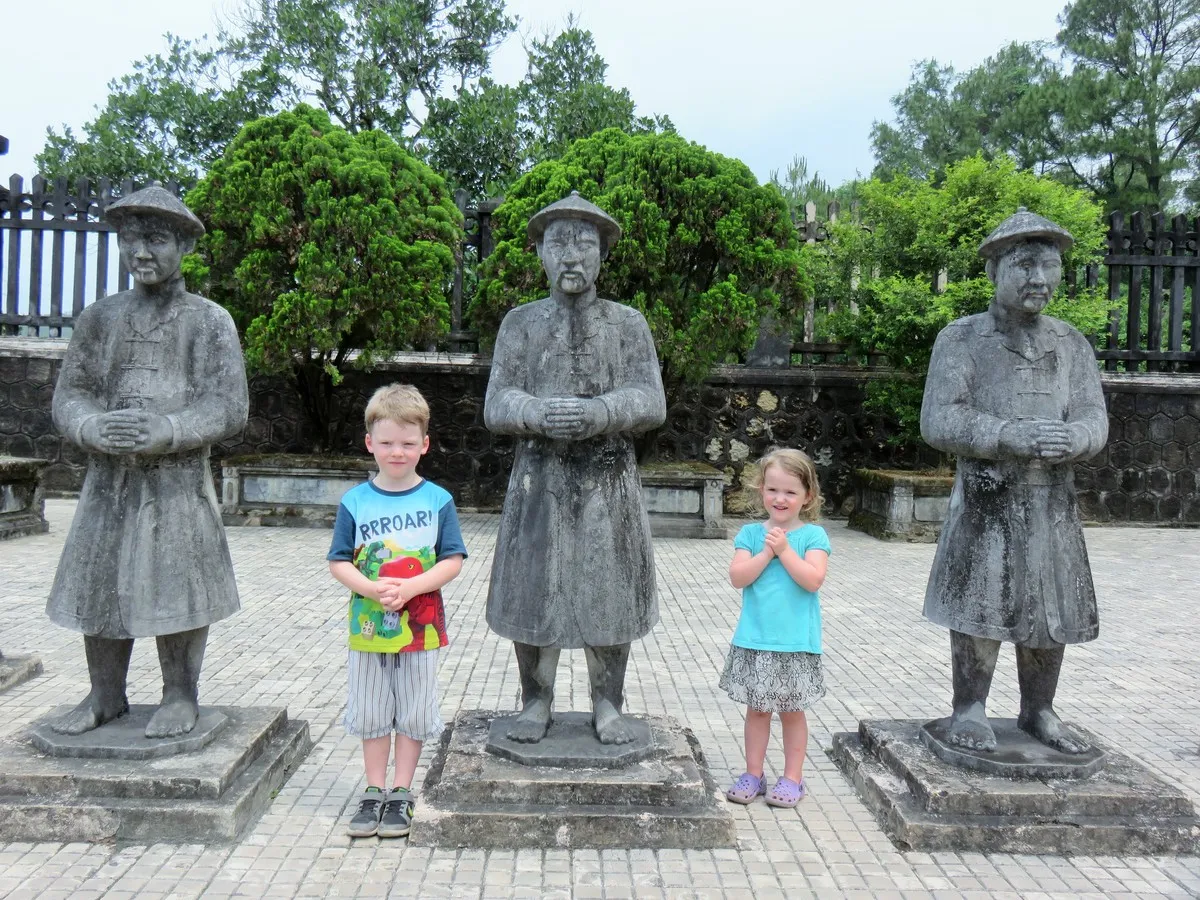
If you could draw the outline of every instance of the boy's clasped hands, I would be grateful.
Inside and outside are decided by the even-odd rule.
[[[388,577],[380,577],[374,582],[377,587],[377,593],[376,598],[387,611],[398,611],[404,608],[413,597],[417,596],[420,592],[413,589],[410,579]]]

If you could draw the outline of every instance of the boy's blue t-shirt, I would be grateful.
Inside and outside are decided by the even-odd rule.
[[[327,560],[349,560],[372,581],[382,577],[412,577],[429,569],[437,562],[453,555],[467,556],[453,500],[448,491],[425,479],[414,488],[398,492],[385,491],[369,481],[351,488],[341,499]],[[448,644],[441,591],[416,596],[399,612],[385,610],[379,601],[352,592],[349,605],[349,649],[383,653],[431,650]]]
[[[740,647],[781,652],[822,653],[821,616],[818,592],[807,591],[794,581],[778,558],[773,558],[755,581],[744,588],[741,614],[731,643]],[[828,536],[822,527],[809,523],[788,532],[787,538],[790,545],[802,559],[810,549],[832,553]],[[743,526],[735,538],[735,549],[744,549],[755,555],[763,550],[768,529],[762,522]]]

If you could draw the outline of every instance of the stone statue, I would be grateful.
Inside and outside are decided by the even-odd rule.
[[[595,284],[602,261],[621,234],[619,225],[601,209],[574,194],[535,213],[527,226],[551,285],[550,297],[510,310],[499,329],[485,404],[485,423],[492,432],[516,436],[515,457],[499,529],[487,606],[487,623],[496,633],[514,641],[522,688],[522,709],[509,726],[509,740],[538,743],[550,726],[556,668],[561,648],[583,648],[587,656],[595,733],[602,743],[621,744],[633,739],[621,711],[630,642],[648,633],[658,620],[655,574],[648,517],[641,500],[640,481],[631,435],[657,427],[665,420],[666,405],[655,347],[645,317],[629,306],[596,297]]]
[[[210,624],[239,610],[239,598],[209,466],[209,445],[240,432],[247,420],[248,394],[243,360],[234,323],[223,307],[185,290],[179,263],[205,229],[199,219],[168,191],[154,184],[108,206],[106,218],[117,225],[120,257],[133,278],[134,288],[96,301],[78,317],[53,397],[53,420],[60,433],[88,452],[88,467],[79,502],[49,598],[46,612],[55,623],[83,633],[91,689],[85,699],[52,727],[62,734],[80,734],[127,713],[126,679],[134,638],[155,636],[163,679],[163,701],[145,728],[147,738],[175,736],[192,731],[198,715],[198,680]]]
[[[1093,584],[1075,498],[1072,462],[1095,456],[1107,441],[1107,414],[1093,349],[1080,332],[1065,322],[1040,314],[1061,282],[1061,252],[1073,245],[1072,235],[1054,223],[1023,208],[999,225],[979,246],[996,293],[988,311],[952,322],[937,337],[930,364],[921,416],[922,435],[933,447],[958,456],[956,479],[927,588],[924,615],[951,630],[954,705],[945,740],[971,751],[991,751],[997,740],[984,711],[1001,641],[1015,642],[1020,693],[1018,727],[1046,745],[1072,755],[1089,751],[1087,742],[1063,724],[1052,707],[1066,644],[1090,641],[1098,636],[1098,617]]]

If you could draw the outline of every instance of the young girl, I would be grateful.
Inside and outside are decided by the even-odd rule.
[[[802,772],[809,732],[804,710],[825,695],[821,661],[821,621],[818,591],[825,578],[830,545],[825,529],[811,522],[819,513],[821,500],[815,468],[809,457],[797,449],[776,449],[762,459],[749,484],[759,489],[768,520],[742,527],[735,539],[735,554],[729,570],[732,585],[743,590],[742,610],[719,686],[735,701],[747,704],[744,735],[747,770],[726,793],[729,801],[747,804],[763,793],[771,806],[794,807],[806,794]],[[784,774],[768,792],[762,772],[774,712],[781,718],[785,755]]]

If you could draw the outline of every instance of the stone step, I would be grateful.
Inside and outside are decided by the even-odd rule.
[[[34,757],[39,766],[54,766],[58,777],[31,772],[28,758],[35,753],[28,743],[0,748],[0,771],[5,781],[0,793],[0,841],[89,841],[222,843],[234,841],[265,810],[275,793],[312,747],[307,722],[290,720],[280,708],[219,708],[228,715],[244,720],[279,722],[258,745],[252,757],[244,749],[221,748],[222,743],[245,737],[246,728],[230,727],[204,750],[170,758],[177,764],[171,776],[154,770],[169,760],[135,761]],[[201,796],[205,788],[223,780],[212,770],[230,771],[229,757],[248,758],[217,797]],[[115,765],[123,765],[125,786],[117,789]],[[107,769],[103,777],[93,776],[96,767]],[[15,771],[17,765],[31,777],[27,780]],[[76,773],[69,770],[72,761],[80,767]],[[213,759],[214,751],[221,753],[222,759]]]

